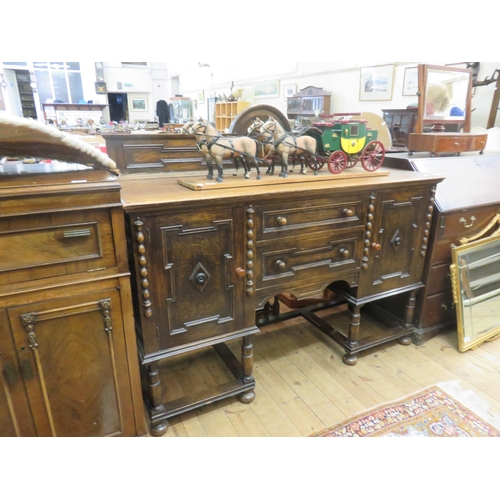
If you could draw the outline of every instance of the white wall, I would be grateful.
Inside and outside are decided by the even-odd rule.
[[[242,99],[253,104],[270,104],[286,114],[286,101],[283,90],[284,85],[295,84],[299,90],[310,85],[316,86],[332,92],[331,107],[330,112],[370,112],[382,115],[382,109],[390,109],[405,108],[409,105],[417,102],[417,96],[402,96],[405,68],[415,66],[421,62],[443,65],[444,61],[397,62],[395,65],[392,100],[360,101],[359,96],[360,68],[384,63],[365,62],[361,63],[303,62],[263,63],[259,60],[254,63],[248,62],[244,65],[204,62],[210,66],[199,67],[198,63],[167,63],[168,75],[179,75],[180,93],[196,100],[199,90],[204,90],[206,96],[212,93],[216,95],[229,94],[232,82],[235,88],[245,88]],[[490,110],[495,84],[482,87],[476,87],[472,103],[472,126],[486,127]],[[254,98],[254,85],[277,80],[280,84],[280,96],[276,98]],[[491,77],[496,69],[500,69],[500,62],[481,62],[479,80]],[[207,118],[206,105],[198,106],[198,115]],[[496,120],[496,126],[500,126],[500,111]]]

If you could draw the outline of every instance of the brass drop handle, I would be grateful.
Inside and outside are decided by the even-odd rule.
[[[345,258],[348,258],[350,254],[348,249],[344,248],[341,248],[340,251],[341,256]]]
[[[354,210],[346,208],[342,210],[344,211],[343,212],[344,216],[348,217],[352,217],[354,212],[352,211]]]
[[[476,220],[475,216],[471,216],[470,218],[470,222],[468,223],[466,219],[463,217],[460,218],[459,223],[463,224],[465,228],[468,228],[473,226],[475,220]]]
[[[278,226],[285,226],[287,223],[287,219],[285,217],[279,216],[276,220]]]
[[[371,248],[377,251],[380,251],[381,249],[381,245],[378,243],[373,242],[371,245]]]
[[[278,270],[282,271],[286,268],[286,264],[285,262],[281,260],[277,260],[275,264]]]
[[[237,267],[235,270],[237,276],[239,277],[243,277],[247,274],[246,273],[245,269],[241,268],[242,267]]]

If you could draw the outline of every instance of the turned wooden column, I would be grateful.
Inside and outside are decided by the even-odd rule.
[[[243,337],[242,344],[242,357],[241,355],[242,363],[242,368],[243,372],[242,381],[246,383],[252,382],[254,379],[252,375],[253,369],[253,347],[252,340],[253,336],[247,336]],[[243,403],[251,403],[255,398],[255,393],[253,389],[244,393],[240,397],[240,401]]]

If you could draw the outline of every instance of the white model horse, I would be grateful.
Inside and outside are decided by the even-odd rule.
[[[205,120],[200,119],[191,126],[192,132],[203,141],[203,146],[208,152],[209,156],[215,160],[216,166],[218,171],[217,182],[223,182],[223,169],[222,165],[223,159],[233,157],[241,157],[249,161],[253,161],[257,172],[257,179],[260,179],[260,171],[257,157],[258,151],[258,145],[256,140],[246,136],[237,137],[227,136],[223,136],[215,127]],[[213,169],[209,166],[208,180],[213,178]],[[245,171],[244,177],[249,179],[249,169]]]
[[[197,147],[200,152],[205,159],[209,173],[210,179],[213,177],[213,167],[212,158],[206,145],[207,143],[206,139],[202,134],[201,136],[196,134],[193,129],[193,125],[195,124],[195,120],[192,119],[186,123],[185,123],[181,129],[181,133],[186,134],[192,134],[196,135],[196,140]],[[234,164],[236,171],[239,169],[239,163],[240,161],[243,168],[246,176],[249,171],[250,170],[244,157],[233,157]],[[236,176],[237,172],[232,175]]]
[[[261,147],[259,156],[265,160],[270,160],[270,164],[265,174],[273,175],[275,167],[275,157],[276,153],[273,144],[273,136],[271,132],[264,134],[260,132],[261,128],[264,123],[260,118],[256,117],[247,130],[247,135],[257,141]]]
[[[282,166],[280,176],[284,178],[288,177],[288,160],[291,155],[299,155],[303,156],[307,159],[313,159],[315,174],[317,174],[317,165],[316,154],[317,142],[315,138],[308,136],[295,136],[285,131],[279,122],[272,117],[268,117],[270,118],[261,126],[260,130],[261,134],[267,134],[272,133],[273,137],[273,145],[275,150],[281,159]]]

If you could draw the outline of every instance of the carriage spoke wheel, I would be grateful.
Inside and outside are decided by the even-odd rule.
[[[333,152],[330,156],[328,163],[328,167],[329,171],[333,174],[337,174],[342,172],[347,166],[348,161],[347,156],[343,151],[338,150]]]
[[[347,155],[347,168],[352,168],[358,163],[359,159],[358,153],[354,155]]]
[[[363,168],[367,171],[371,172],[377,170],[382,164],[385,158],[385,149],[383,145],[380,141],[375,140],[368,143],[363,152],[361,160]]]
[[[308,167],[316,173],[323,166],[323,162],[321,162],[319,158],[317,158],[314,156],[308,156],[307,161],[306,159]]]

